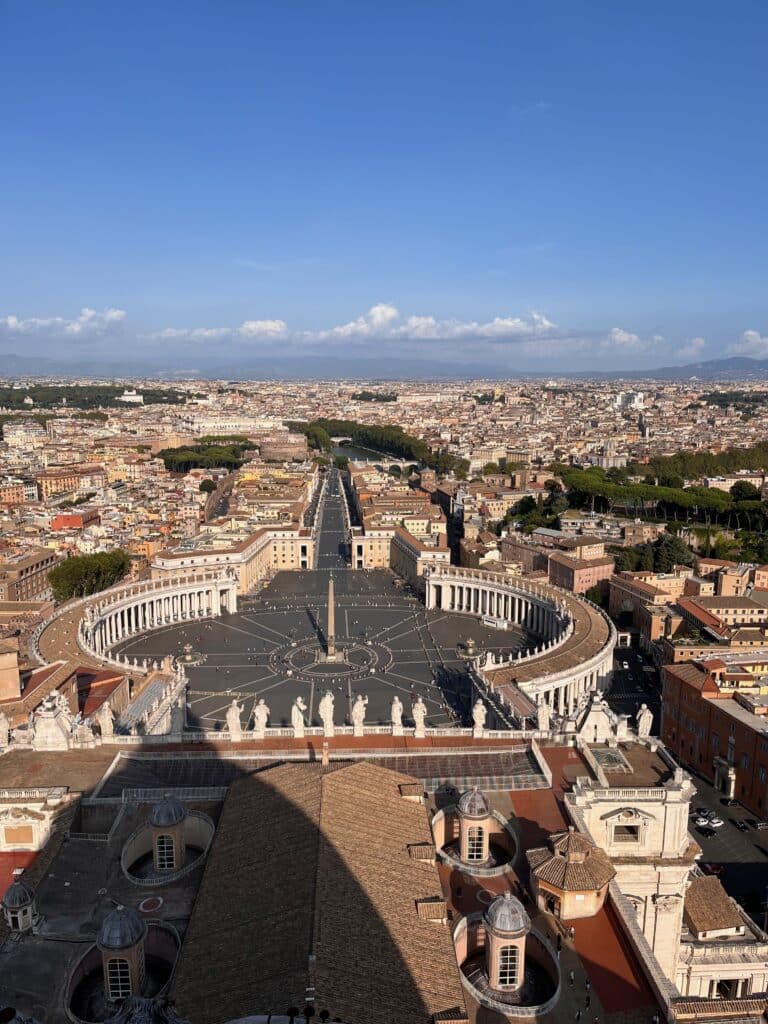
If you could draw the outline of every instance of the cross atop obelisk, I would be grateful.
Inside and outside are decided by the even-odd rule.
[[[334,597],[334,582],[332,578],[329,580],[328,595],[328,617],[327,628],[326,655],[328,660],[334,660],[336,655],[335,640],[335,620]]]

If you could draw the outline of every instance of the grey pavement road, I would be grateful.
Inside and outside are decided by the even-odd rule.
[[[634,649],[616,649],[612,684],[605,697],[613,711],[629,715],[634,719],[641,704],[645,702],[654,715],[652,733],[659,734],[661,704],[658,673],[647,659]]]

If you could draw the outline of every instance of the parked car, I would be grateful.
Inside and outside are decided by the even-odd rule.
[[[708,826],[698,826],[697,830],[703,837],[708,838],[712,838],[716,835],[716,831],[712,828]]]
[[[701,815],[695,819],[695,824],[699,827],[708,826],[713,829],[721,828],[724,823],[723,820],[715,815]]]
[[[720,801],[724,806],[729,807],[738,806],[739,802],[736,798],[724,798]]]
[[[712,828],[718,829],[724,825],[724,820],[718,816],[712,816],[708,818],[709,824]]]
[[[742,832],[748,832],[749,828],[745,821],[734,821],[732,822],[737,829]]]
[[[758,830],[764,830],[768,829],[768,820],[758,820],[755,824],[755,828]]]
[[[701,869],[705,874],[712,875],[719,875],[723,874],[726,868],[725,864],[719,863],[710,863],[701,863]]]

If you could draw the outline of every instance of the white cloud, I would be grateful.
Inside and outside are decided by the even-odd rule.
[[[678,357],[685,359],[690,359],[698,357],[706,345],[704,337],[694,337],[684,346],[678,352]]]
[[[728,352],[735,354],[740,354],[757,357],[764,356],[768,356],[768,336],[764,336],[755,330],[746,330],[739,341],[729,346]]]
[[[497,317],[486,322],[471,320],[439,319],[431,315],[412,315],[404,317],[395,306],[387,303],[376,303],[365,313],[349,321],[328,328],[291,332],[283,319],[247,320],[238,327],[190,328],[166,328],[147,337],[168,340],[190,340],[213,341],[225,338],[253,341],[281,339],[291,342],[307,344],[382,341],[396,342],[469,340],[505,342],[544,337],[555,337],[559,335],[557,326],[543,314],[534,311],[523,317]]]
[[[270,320],[251,320],[243,322],[238,329],[237,333],[244,337],[255,338],[263,337],[268,338],[273,338],[282,336],[287,333],[287,325],[285,321],[278,319],[272,319]]]
[[[610,349],[622,353],[637,353],[644,352],[661,343],[665,340],[663,335],[657,334],[644,338],[637,334],[618,327],[613,327],[600,342],[600,349]]]
[[[400,318],[399,312],[394,306],[384,303],[378,303],[371,307],[366,314],[346,323],[324,330],[305,332],[303,337],[307,340],[334,340],[354,338],[380,337],[388,333],[391,325]]]
[[[126,311],[108,306],[100,312],[85,306],[74,320],[61,317],[23,319],[12,315],[0,319],[0,331],[12,335],[28,335],[42,333],[53,335],[61,334],[68,335],[87,335],[102,334],[120,325],[126,316]]]
[[[526,317],[497,317],[487,322],[439,319],[434,316],[420,314],[403,317],[398,309],[390,304],[382,303],[372,306],[367,313],[347,323],[324,330],[304,332],[303,338],[308,341],[356,340],[370,338],[399,341],[439,341],[469,339],[486,340],[515,340],[555,331],[557,326],[545,316],[537,312],[532,312]]]
[[[284,320],[275,319],[271,320],[251,320],[245,321],[238,327],[214,327],[180,328],[169,327],[143,336],[150,339],[169,340],[182,340],[210,342],[226,339],[244,338],[249,339],[273,339],[281,337],[287,334],[287,326]]]

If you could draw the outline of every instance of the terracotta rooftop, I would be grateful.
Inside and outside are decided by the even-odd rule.
[[[704,932],[735,928],[743,925],[743,921],[733,901],[728,895],[717,876],[702,876],[692,880],[685,894],[684,913],[686,921],[691,931],[697,934]]]
[[[115,748],[106,746],[90,750],[70,750],[65,753],[12,750],[0,758],[0,789],[47,787],[63,786],[74,792],[88,793],[93,790],[106,771],[116,754]]]
[[[310,998],[318,1011],[325,1009],[344,1020],[364,1020],[373,1024],[427,1024],[434,1014],[447,1012],[462,1020],[467,1011],[450,934],[446,926],[418,918],[416,900],[441,894],[437,871],[432,864],[408,857],[408,844],[432,842],[424,806],[401,797],[399,787],[415,779],[365,762],[326,769],[315,763],[282,764],[234,783],[228,793],[171,988],[181,1014],[214,1024],[257,1012],[281,1012]]]
[[[536,878],[565,892],[576,892],[599,889],[610,881],[616,872],[604,851],[594,845],[588,837],[571,830],[550,836],[548,846],[528,850],[526,854],[532,873]]]

